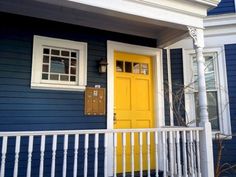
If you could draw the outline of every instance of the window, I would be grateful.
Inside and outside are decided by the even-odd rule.
[[[46,89],[65,90],[69,90],[80,91],[84,90],[86,85],[87,69],[87,44],[85,43],[66,40],[52,38],[39,36],[34,36],[33,56],[32,63],[32,67],[31,88]]]
[[[229,109],[228,97],[227,86],[226,69],[225,62],[223,55],[223,48],[218,48],[214,49],[207,49],[204,51],[205,65],[205,75],[207,95],[208,108],[209,120],[211,123],[213,132],[220,132],[224,134],[230,134],[231,132],[230,118]],[[198,79],[196,55],[195,56],[194,51],[186,51],[184,62],[184,77],[186,89],[185,93],[186,105],[186,109],[187,115],[186,117],[187,121],[192,122],[197,126],[199,122],[199,116],[198,93]]]

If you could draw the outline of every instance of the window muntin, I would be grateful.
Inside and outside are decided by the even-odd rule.
[[[49,80],[58,81],[59,84],[61,82],[59,81],[68,82],[68,84],[76,84],[76,83],[78,76],[77,74],[79,59],[78,55],[79,51],[77,51],[59,48],[55,48],[49,47],[48,46],[43,49],[43,54],[42,75],[42,82],[46,80]]]
[[[217,54],[215,53],[206,53],[204,54],[205,62],[205,74],[206,90],[207,94],[208,110],[209,121],[211,122],[212,128],[212,129],[216,131],[220,130],[219,119],[219,114],[218,95],[218,91],[216,83],[217,75],[216,68]],[[194,88],[193,93],[194,91],[195,110],[196,122],[198,125],[199,121],[199,110],[198,91],[198,80],[197,65],[196,56],[192,54],[192,61],[193,79]]]

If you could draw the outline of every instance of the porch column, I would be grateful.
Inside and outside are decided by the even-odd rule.
[[[200,123],[199,125],[205,129],[200,133],[200,151],[201,157],[200,157],[202,177],[214,177],[214,165],[213,158],[212,137],[212,131],[208,116],[207,103],[206,87],[204,69],[205,71],[205,60],[203,56],[204,38],[203,29],[199,29],[191,27],[188,27],[189,33],[193,40],[194,47],[196,54],[198,69],[198,83],[199,103],[200,119]]]

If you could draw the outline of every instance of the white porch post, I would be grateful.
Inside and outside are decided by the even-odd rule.
[[[204,69],[205,71],[205,64],[204,66],[205,60],[203,54],[204,40],[203,29],[199,29],[191,27],[188,27],[189,33],[190,35],[193,39],[194,46],[196,54],[198,67],[198,86],[199,100],[200,122],[200,126],[204,128],[204,129],[205,130],[200,133],[200,148],[201,158],[200,156],[201,162],[201,169],[202,177],[214,177],[214,170],[213,157],[212,138],[212,134],[211,125],[209,121],[207,107],[207,102],[206,87]]]

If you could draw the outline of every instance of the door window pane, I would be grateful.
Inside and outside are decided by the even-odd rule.
[[[139,74],[140,72],[140,64],[138,63],[133,63],[133,73],[135,74]]]
[[[143,64],[145,63],[141,64],[141,74],[148,75],[149,74],[148,65],[149,64]]]
[[[125,62],[125,72],[130,73],[132,72],[132,63],[130,62]]]
[[[116,61],[116,72],[123,72],[123,61]]]

